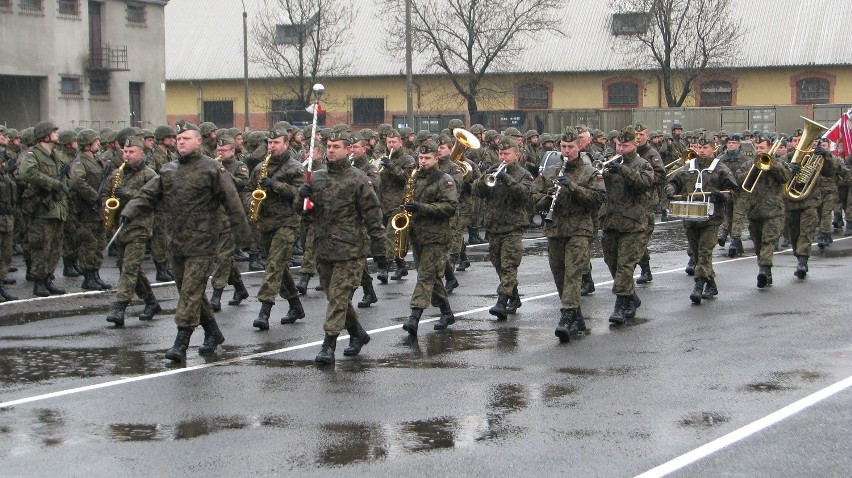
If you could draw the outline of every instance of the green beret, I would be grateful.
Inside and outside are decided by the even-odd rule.
[[[292,125],[289,122],[285,121],[278,121],[273,125],[272,129],[275,130],[284,130],[289,131],[292,129]]]
[[[437,153],[438,149],[438,143],[432,140],[425,140],[418,148],[418,152],[422,154]]]
[[[453,145],[455,142],[455,137],[443,134],[436,139],[440,146],[440,144],[449,145]]]
[[[123,147],[135,147],[144,148],[144,138],[141,136],[127,136],[122,144]]]
[[[610,140],[611,140],[615,139],[618,135],[618,131],[616,130],[611,130],[607,135],[607,139]]]
[[[636,135],[635,134],[635,130],[633,126],[625,126],[619,133],[617,137],[618,141],[623,143],[635,140]]]
[[[218,146],[222,146],[231,145],[235,144],[234,138],[225,134],[221,134],[223,135],[217,135],[216,140],[216,145]]]
[[[560,136],[560,142],[564,142],[568,143],[576,141],[578,139],[578,135],[575,131],[571,130],[568,130]]]
[[[335,131],[346,131],[351,132],[351,127],[347,124],[342,123],[335,125],[332,129]]]

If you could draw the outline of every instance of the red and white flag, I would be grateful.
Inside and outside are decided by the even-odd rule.
[[[842,114],[840,118],[828,131],[824,136],[833,143],[835,143],[837,153],[842,157],[852,154],[852,127],[849,122],[851,110]]]
[[[305,110],[309,113],[313,114],[314,112],[314,108],[316,105],[317,110],[316,114],[319,116],[323,114],[324,111],[319,103],[314,103],[305,108]]]

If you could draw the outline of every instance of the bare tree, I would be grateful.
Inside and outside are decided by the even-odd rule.
[[[267,0],[265,9],[255,19],[252,34],[260,50],[252,55],[252,61],[263,66],[276,81],[270,83],[272,89],[269,93],[290,98],[298,107],[303,107],[312,101],[312,86],[334,71],[337,75],[351,67],[351,63],[343,54],[343,45],[349,41],[349,21],[355,11],[350,0]]]
[[[691,93],[694,81],[707,69],[729,66],[740,40],[741,23],[732,12],[732,0],[609,0],[613,13],[613,31],[620,39],[615,46],[633,61],[633,67],[646,69],[652,64],[659,68],[668,107],[681,106]]]
[[[504,87],[486,75],[507,72],[515,65],[514,60],[539,35],[548,34],[561,35],[557,22],[552,15],[557,7],[564,4],[564,0],[410,0],[412,12],[411,30],[413,50],[434,66],[434,72],[446,75],[458,96],[471,115],[479,110],[479,103],[505,93]],[[398,0],[382,0],[387,17],[399,19],[387,25],[385,47],[392,54],[404,53],[404,34],[405,2]]]

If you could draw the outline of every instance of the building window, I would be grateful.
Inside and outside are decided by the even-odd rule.
[[[626,13],[614,13],[612,16],[612,34],[616,36],[627,35],[634,35],[643,34],[647,31],[649,23],[649,14],[644,12],[630,12]]]
[[[383,98],[355,98],[352,100],[353,122],[356,125],[365,125],[380,124],[384,122],[385,118],[385,107]]]
[[[800,104],[807,104],[830,103],[830,81],[827,79],[814,77],[802,78],[796,82],[796,102]]]
[[[609,84],[607,88],[607,92],[608,106],[613,107],[635,107],[639,106],[639,88],[637,83],[622,81]]]
[[[733,104],[733,90],[731,82],[723,80],[713,80],[701,83],[700,96],[700,106],[705,107],[730,106]]]
[[[79,0],[58,0],[58,12],[60,16],[67,16],[78,17],[80,13]]]
[[[528,84],[518,87],[517,95],[517,104],[519,109],[545,109],[550,106],[549,89],[546,85],[540,84]]]
[[[129,25],[138,26],[144,26],[146,23],[146,13],[145,6],[141,4],[133,3],[127,3],[127,21]]]
[[[89,93],[92,97],[103,98],[109,96],[110,92],[109,77],[94,76],[89,79]]]
[[[7,13],[11,12],[12,8],[12,1],[14,0],[0,0],[0,12]]]
[[[19,0],[19,7],[23,13],[42,14],[43,12],[43,0]]]
[[[80,97],[82,94],[82,86],[81,77],[76,75],[64,75],[60,77],[60,93],[62,97]]]
[[[299,45],[305,43],[304,38],[310,33],[317,23],[319,19],[319,12],[317,12],[304,23],[288,24],[277,24],[275,34],[275,43],[283,45]]]
[[[208,121],[214,123],[219,128],[229,128],[233,127],[234,121],[234,104],[233,100],[217,100],[213,101],[204,101],[203,104],[204,121]]]

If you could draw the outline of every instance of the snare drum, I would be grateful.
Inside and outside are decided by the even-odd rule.
[[[707,201],[693,200],[691,201],[670,201],[670,210],[669,217],[694,221],[708,221],[714,213],[714,203]]]

